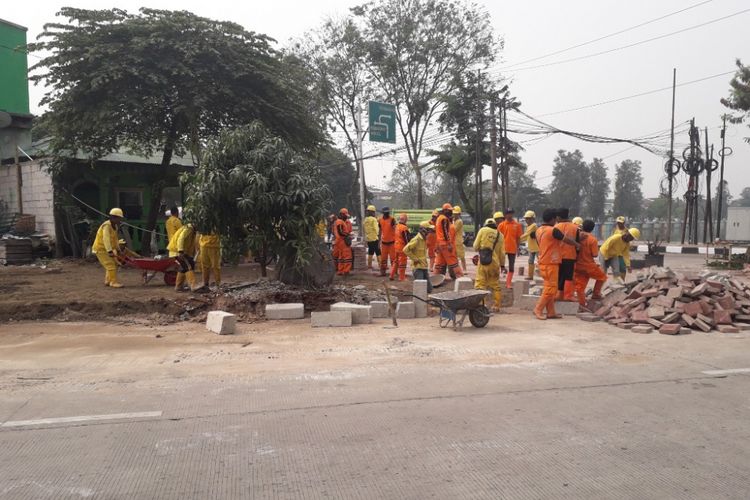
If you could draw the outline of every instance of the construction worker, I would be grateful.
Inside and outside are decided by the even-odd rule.
[[[92,251],[96,256],[105,271],[104,285],[115,288],[120,288],[124,286],[118,282],[117,275],[118,264],[116,259],[118,255],[118,231],[124,215],[120,208],[112,208],[109,213],[109,219],[101,224],[96,234],[95,240],[92,246]]]
[[[433,231],[429,232],[427,235],[426,241],[428,250],[429,266],[429,271],[433,273],[435,263],[437,240],[435,229],[437,219],[440,213],[438,209],[433,210],[431,218],[429,222],[433,228]]]
[[[502,233],[504,238],[504,249],[508,259],[508,270],[506,280],[506,288],[511,288],[515,269],[515,261],[523,232],[522,226],[514,217],[514,209],[508,207],[504,213],[504,219],[497,227],[498,232]]]
[[[428,293],[432,293],[432,284],[429,278],[428,261],[427,238],[429,234],[434,233],[434,225],[429,221],[421,221],[417,235],[409,241],[403,249],[403,253],[411,260],[411,264],[414,280],[427,280]]]
[[[576,246],[570,244],[564,243],[561,248],[561,260],[558,277],[558,293],[557,300],[568,301],[575,301],[575,287],[573,282],[575,265],[577,258]],[[560,230],[569,241],[577,242],[580,228],[569,220],[569,208],[559,208],[557,211],[557,223],[555,227]]]
[[[168,242],[171,240],[175,232],[183,225],[181,220],[179,217],[179,210],[177,206],[172,206],[170,209],[170,215],[165,222],[165,226],[167,237]]]
[[[606,275],[608,268],[612,268],[612,275],[618,280],[622,281],[622,270],[620,268],[620,263],[621,259],[630,272],[630,242],[639,239],[641,235],[640,231],[636,228],[630,228],[624,233],[613,234],[602,244],[599,250],[599,261]]]
[[[352,241],[351,237],[352,227],[349,221],[349,212],[346,208],[342,208],[339,212],[338,217],[334,225],[334,237],[333,256],[337,269],[337,275],[342,276],[348,276],[352,269],[353,259],[353,252],[351,247]]]
[[[505,264],[504,238],[502,233],[497,230],[497,225],[494,219],[488,218],[485,222],[485,226],[480,229],[475,238],[473,248],[478,254],[475,258],[477,262],[477,271],[475,283],[475,289],[493,291],[493,305],[492,310],[495,312],[499,311],[502,301],[502,294],[500,284],[500,266]]]
[[[368,205],[366,212],[366,216],[363,222],[368,255],[367,260],[368,268],[372,271],[373,256],[376,256],[378,266],[380,265],[381,253],[379,242],[379,224],[376,215],[376,207],[373,205]]]
[[[536,238],[539,245],[539,257],[538,262],[540,274],[544,280],[542,293],[533,312],[536,318],[541,320],[548,319],[556,319],[560,318],[555,309],[555,301],[557,296],[559,268],[562,261],[562,248],[566,240],[571,241],[563,232],[555,226],[557,215],[557,211],[553,209],[547,209],[542,213],[543,223],[532,236]],[[578,243],[572,241],[574,248]]]
[[[407,257],[403,251],[411,238],[409,227],[406,224],[408,220],[408,216],[402,212],[399,216],[398,223],[396,227],[396,233],[394,246],[396,255],[391,268],[390,275],[390,281],[394,280],[398,274],[399,281],[403,281],[406,279]]]
[[[435,273],[445,275],[446,269],[453,280],[464,275],[460,269],[455,252],[455,244],[451,236],[452,232],[452,216],[453,206],[449,203],[445,203],[442,207],[442,212],[438,217],[436,223],[436,242]]]
[[[618,216],[616,219],[616,223],[613,229],[612,235],[619,234],[624,234],[628,232],[628,228],[625,223],[625,216]],[[620,277],[624,280],[628,271],[626,271],[627,267],[622,256],[619,260]]]
[[[571,222],[577,226],[581,229],[584,221],[582,218],[583,217],[576,216],[578,217],[574,217]]]
[[[199,251],[201,266],[201,270],[203,277],[203,286],[209,287],[211,272],[213,272],[217,288],[221,283],[221,245],[220,236],[214,232],[207,234],[200,233],[199,241]]]
[[[528,263],[528,270],[527,279],[532,280],[534,276],[535,266],[537,256],[539,249],[538,243],[535,238],[530,236],[535,233],[538,226],[535,222],[535,212],[529,210],[524,214],[524,218],[526,225],[526,230],[521,236],[521,241],[526,243],[529,254]]]
[[[128,248],[125,240],[121,238],[118,242],[118,247],[117,258],[118,262],[123,263],[128,258],[141,258],[142,256],[136,252]]]
[[[601,290],[608,277],[596,261],[598,254],[598,239],[591,234],[595,226],[595,222],[591,220],[587,220],[582,223],[582,232],[579,234],[581,247],[578,255],[575,267],[575,287],[581,312],[590,312],[586,307],[585,291],[590,279],[594,279],[595,283],[592,295],[592,299],[597,300],[602,298]]]
[[[192,291],[197,290],[195,274],[195,259],[197,243],[197,234],[195,229],[192,224],[188,223],[180,227],[174,234],[167,247],[170,257],[175,257],[180,267],[180,269],[177,274],[175,285],[175,291],[182,291],[183,287],[186,281]]]
[[[464,231],[464,224],[461,217],[462,211],[460,206],[457,205],[453,207],[453,224],[455,232],[455,241],[456,255],[461,265],[463,271],[466,272],[465,246],[464,243],[465,236]]]
[[[395,259],[395,254],[396,220],[390,216],[390,207],[383,207],[381,210],[382,215],[378,220],[380,231],[380,246],[381,250],[380,271],[380,276],[386,276],[386,272],[390,265],[392,266]]]

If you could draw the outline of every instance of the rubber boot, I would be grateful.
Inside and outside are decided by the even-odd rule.
[[[512,281],[514,274],[514,272],[508,272],[506,279],[506,288],[511,289],[512,287]]]
[[[575,302],[575,286],[572,280],[568,280],[564,282],[563,300],[570,302]]]
[[[493,294],[493,304],[492,311],[495,312],[499,312],[500,308],[502,304],[502,293],[499,291],[494,291]]]
[[[535,266],[535,264],[528,264],[528,272],[527,279],[529,280],[533,280],[534,276]]]
[[[175,287],[175,291],[179,292],[181,291],[186,279],[185,273],[179,272],[178,272],[176,276]]]
[[[109,270],[105,270],[105,276],[104,285],[108,287],[111,281],[111,273]]]
[[[595,300],[600,300],[603,298],[601,294],[601,291],[603,286],[605,282],[605,280],[600,280],[602,281],[595,281],[595,282],[592,295],[592,299]]]
[[[185,273],[186,281],[192,292],[200,288],[196,286],[196,281],[195,272],[192,270]]]
[[[118,282],[117,277],[117,270],[113,270],[111,271],[110,272],[110,280],[109,286],[115,288],[122,288],[123,286],[122,284]]]

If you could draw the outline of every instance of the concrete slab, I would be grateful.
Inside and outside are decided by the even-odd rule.
[[[315,312],[311,313],[311,327],[315,328],[320,327],[352,327],[352,310],[341,310],[339,311]]]
[[[470,290],[474,288],[473,281],[470,277],[463,276],[455,280],[454,285],[454,291]]]
[[[529,295],[530,286],[531,282],[527,280],[514,280],[512,284],[513,288],[513,294],[514,302],[520,299],[522,295]]]
[[[236,315],[223,311],[210,311],[207,316],[206,327],[208,330],[221,335],[233,334],[235,332],[236,322]]]
[[[389,307],[387,301],[370,301],[371,313],[371,318],[376,319],[389,317]]]
[[[413,295],[421,299],[420,300],[414,299],[415,315],[416,318],[423,318],[427,317],[428,309],[427,304],[422,300],[427,300],[428,295],[427,288],[428,283],[427,280],[415,280],[413,284]]]
[[[353,324],[368,324],[372,322],[371,305],[362,305],[343,302],[333,304],[330,308],[331,311],[351,311]]]
[[[536,305],[539,299],[539,297],[535,295],[522,295],[518,301],[514,301],[514,306],[527,311],[532,311]]]
[[[265,307],[265,313],[266,319],[273,320],[300,319],[304,318],[304,304],[300,303],[286,303],[282,304],[267,304]]]
[[[397,318],[402,319],[411,319],[415,318],[416,311],[415,310],[415,306],[414,302],[399,302],[396,312],[397,312]]]

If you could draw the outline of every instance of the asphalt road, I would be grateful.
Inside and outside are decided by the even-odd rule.
[[[750,371],[720,372],[750,367],[747,334],[678,336],[641,335],[570,319],[546,323],[543,331],[531,320],[517,323],[508,315],[495,321],[515,326],[468,333],[436,332],[432,319],[403,323],[397,334],[373,325],[373,349],[337,332],[310,333],[300,325],[294,335],[304,335],[295,347],[260,350],[257,358],[238,357],[243,345],[206,344],[177,357],[173,351],[153,355],[154,365],[138,364],[149,353],[128,343],[142,333],[126,326],[98,325],[112,346],[94,351],[58,342],[55,324],[42,324],[26,337],[15,326],[0,327],[0,499],[70,499],[373,498],[696,499],[747,498],[750,485]],[[284,325],[264,324],[246,335],[257,343],[284,341],[269,338]],[[259,369],[261,361],[284,363],[273,371]],[[180,335],[204,335],[192,325]],[[34,342],[51,350],[30,349]],[[205,357],[191,365],[197,351]],[[178,335],[165,326],[164,336]],[[215,372],[222,364],[233,369]]]

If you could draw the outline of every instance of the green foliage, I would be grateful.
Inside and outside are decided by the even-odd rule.
[[[511,206],[515,209],[519,218],[527,210],[533,210],[541,217],[542,212],[549,204],[547,194],[541,189],[536,186],[536,173],[529,174],[525,166],[522,168],[512,168],[509,173]]]
[[[642,215],[647,219],[667,220],[668,216],[668,196],[661,196],[648,203]],[[674,197],[672,205],[672,215],[673,219],[679,219],[684,216],[685,206],[684,200]]]
[[[566,207],[570,209],[571,216],[575,216],[581,213],[584,208],[584,203],[590,179],[590,172],[581,152],[577,150],[570,152],[560,149],[557,156],[554,160],[553,175],[553,180],[550,185],[549,202],[553,207]]]
[[[353,161],[346,155],[337,149],[332,147],[325,147],[320,153],[318,160],[320,166],[321,178],[322,183],[326,186],[332,194],[332,198],[326,209],[331,212],[337,212],[340,208],[345,207],[352,209],[359,205],[359,196],[357,172],[353,165]]]
[[[601,159],[595,158],[589,165],[589,179],[588,188],[586,191],[586,202],[584,214],[596,221],[600,221],[604,220],[606,199],[611,189],[606,166]]]
[[[643,179],[641,171],[641,162],[637,160],[632,160],[626,159],[616,166],[616,171],[614,195],[614,204],[613,209],[615,216],[623,215],[629,218],[637,218],[641,214],[643,206],[643,200],[642,187]]]
[[[736,73],[730,82],[730,87],[729,98],[721,98],[721,103],[728,108],[738,113],[729,117],[730,123],[743,123],[750,115],[750,67],[743,65],[739,59],[735,62],[738,68]],[[745,141],[750,143],[750,137],[746,137]]]
[[[750,187],[746,187],[742,189],[742,190],[738,199],[734,200],[731,204],[733,206],[746,207],[750,207]]]
[[[186,176],[185,220],[194,223],[200,232],[217,231],[236,249],[248,248],[261,257],[272,254],[278,255],[281,262],[300,268],[309,262],[318,240],[315,225],[323,218],[323,211],[330,202],[331,194],[321,181],[321,171],[284,140],[274,135],[259,122],[221,133],[218,139],[210,141],[206,149],[204,160],[195,173]]]

